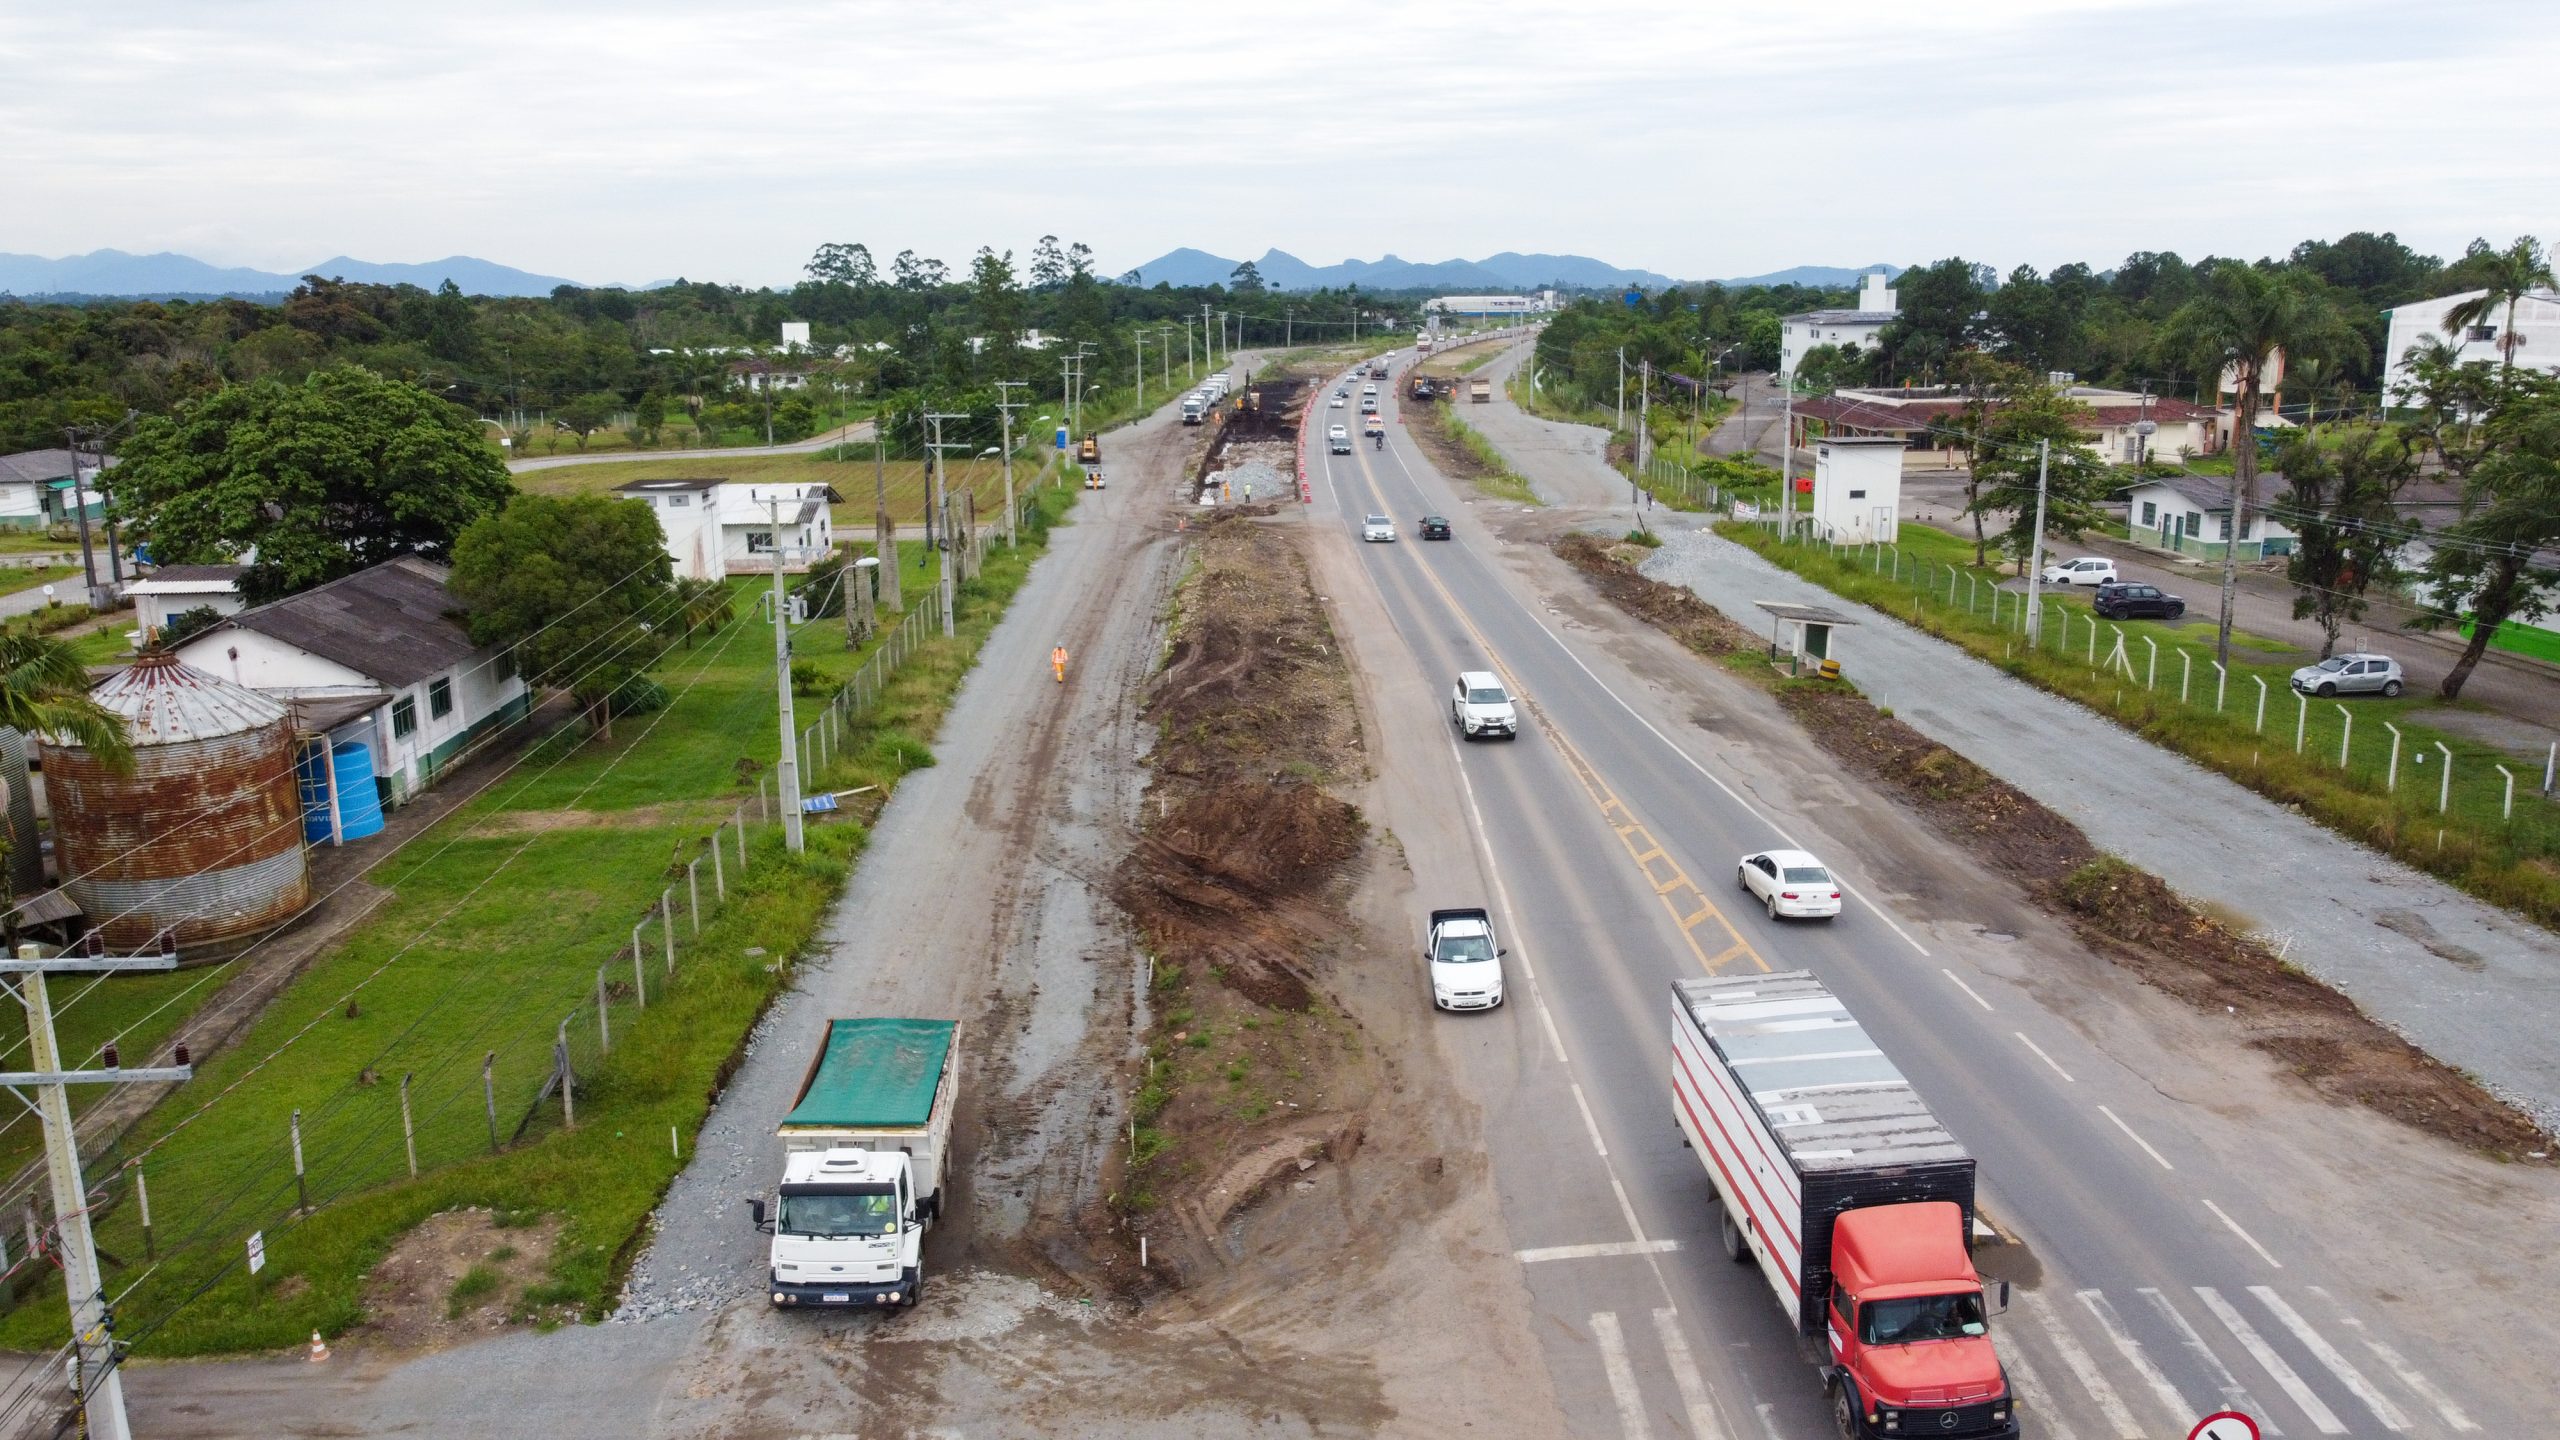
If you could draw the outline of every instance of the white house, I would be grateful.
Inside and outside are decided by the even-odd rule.
[[[351,741],[367,746],[385,806],[397,805],[422,792],[481,740],[528,710],[531,697],[508,652],[474,646],[455,617],[445,569],[417,557],[401,557],[269,604],[242,610],[175,647],[184,663],[329,717],[321,725],[330,746]]]
[[[2133,541],[2201,558],[2219,559],[2230,536],[2232,485],[2226,478],[2183,474],[2140,482],[2128,490],[2127,522]],[[2283,483],[2278,475],[2261,474],[2260,504],[2249,513],[2238,547],[2240,560],[2252,560],[2291,553],[2299,533],[2270,516],[2264,507]]]
[[[1956,386],[1849,389],[1796,401],[1792,414],[1808,435],[1825,437],[1866,436],[1898,438],[1903,444],[1902,464],[1906,470],[1956,469],[1967,464],[1954,427],[1967,410],[1967,400]],[[2072,385],[2063,392],[2089,410],[2084,432],[2102,460],[2127,465],[2143,457],[2174,463],[2183,456],[2218,453],[2225,445],[2228,414],[2168,396],[2146,396],[2130,391]]]
[[[2452,309],[2487,292],[2474,290],[2390,308],[2385,354],[2384,394],[2388,403],[2398,403],[2398,389],[2407,380],[2406,354],[2416,344],[2429,337],[2455,346],[2463,360],[2501,363],[2506,356],[2499,343],[2505,321],[2503,313],[2490,317],[2488,322],[2468,327],[2459,335],[2449,335],[2443,327],[2444,316]],[[2549,373],[2560,373],[2560,294],[2542,290],[2523,297],[2515,308],[2515,364]]]
[[[1814,441],[1815,461],[1810,510],[1816,534],[1843,543],[1894,542],[1898,535],[1899,496],[1904,442],[1889,436],[1862,437],[1842,436]]]
[[[239,590],[239,580],[247,567],[239,565],[172,565],[158,567],[146,578],[130,583],[123,592],[134,601],[139,637],[145,645],[155,640],[173,616],[204,607],[223,617],[238,613],[246,603]]]
[[[723,580],[734,574],[770,574],[773,568],[774,530],[777,509],[782,531],[784,572],[800,573],[834,546],[830,506],[843,498],[824,482],[743,482],[712,478],[631,481],[615,489],[619,495],[651,505],[659,519],[676,575],[682,578]]]
[[[76,461],[82,483],[76,501],[72,495],[75,456],[69,449],[55,448],[0,455],[0,526],[40,529],[73,519],[78,508],[86,507],[94,519],[103,508],[103,496],[87,483],[101,472],[96,456],[81,456]],[[111,455],[104,460],[110,468],[117,461]]]
[[[1898,294],[1881,271],[1865,274],[1855,306],[1845,309],[1822,309],[1782,317],[1781,372],[1792,375],[1805,354],[1822,345],[1870,347],[1883,328],[1898,316]]]

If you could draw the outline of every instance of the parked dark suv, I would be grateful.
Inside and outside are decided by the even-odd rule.
[[[1427,540],[1446,540],[1452,538],[1449,522],[1443,517],[1436,515],[1426,515],[1421,518],[1418,527],[1420,538]]]
[[[2174,620],[2183,616],[2185,605],[2181,598],[2167,594],[2155,586],[2136,582],[2110,582],[2099,587],[2094,598],[2093,607],[2099,616],[2116,620],[2151,618]]]

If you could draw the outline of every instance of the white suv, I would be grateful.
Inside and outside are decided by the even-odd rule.
[[[1451,703],[1452,721],[1467,739],[1489,736],[1518,737],[1518,719],[1515,704],[1495,674],[1483,671],[1461,672],[1453,689]]]
[[[2044,584],[2093,586],[2118,581],[2118,576],[2114,561],[2100,557],[2080,557],[2048,566],[2041,575]]]

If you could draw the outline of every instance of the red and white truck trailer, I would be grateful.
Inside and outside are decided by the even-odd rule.
[[[1976,1164],[1840,1002],[1809,971],[1674,980],[1672,1081],[1676,1118],[1721,1203],[1720,1232],[1729,1257],[1757,1267],[1820,1368],[1840,1435],[1856,1440],[1913,1435],[2012,1440],[2021,1434],[2013,1398],[1987,1326],[2007,1301],[2006,1281],[1989,1294],[1970,1260]]]

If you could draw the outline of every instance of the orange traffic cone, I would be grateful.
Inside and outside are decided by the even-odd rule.
[[[311,1336],[308,1359],[315,1363],[325,1361],[330,1357],[329,1349],[319,1332],[315,1329]]]

